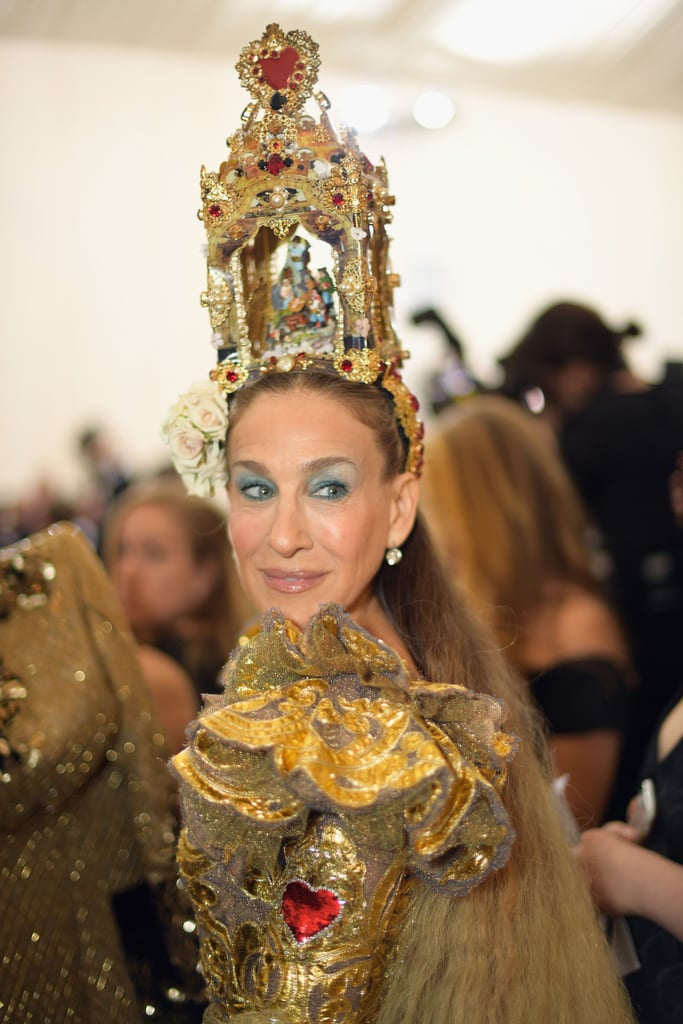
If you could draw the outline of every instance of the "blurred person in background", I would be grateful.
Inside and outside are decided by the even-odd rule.
[[[530,683],[531,691],[547,722],[556,773],[569,776],[565,796],[581,828],[602,822],[615,779],[627,716],[631,673],[628,650],[618,619],[602,595],[591,568],[584,511],[555,447],[553,439],[532,416],[507,398],[491,395],[473,397],[439,416],[428,447],[425,470],[425,508],[432,533],[454,579],[461,585],[479,614],[490,624],[506,657]]]
[[[169,1024],[198,1024],[202,1015],[201,985],[195,968],[197,955],[192,923],[175,881],[175,794],[166,765],[168,751],[113,587],[90,544],[73,524],[62,522],[0,551],[0,816],[3,838],[0,848],[0,912],[3,960],[0,972],[0,1018],[5,1022],[72,1022],[78,1024],[140,1024],[151,1017]]]
[[[683,687],[678,693],[652,737],[640,772],[638,794],[629,803],[627,822],[610,822],[601,828],[585,831],[577,852],[586,872],[595,902],[601,911],[616,917],[625,916],[635,951],[624,979],[639,1019],[644,1024],[679,1024],[683,1005]]]
[[[555,428],[563,458],[602,537],[611,566],[608,579],[611,596],[624,622],[640,679],[632,728],[626,744],[615,810],[622,816],[650,735],[661,712],[683,680],[683,530],[676,516],[675,483],[683,446],[683,384],[671,371],[657,384],[648,383],[631,370],[622,350],[623,342],[642,333],[634,323],[613,329],[593,308],[566,300],[549,306],[533,322],[512,351],[500,360],[505,370],[504,391],[520,397],[533,387],[542,390],[545,410]]]
[[[132,481],[132,477],[125,467],[121,456],[117,454],[111,442],[100,428],[88,427],[78,436],[78,449],[99,492],[105,505],[123,491]]]
[[[102,525],[110,505],[133,481],[133,476],[126,468],[122,456],[117,452],[113,443],[100,426],[88,426],[79,433],[76,440],[77,451],[83,463],[89,484],[80,494],[75,504],[74,515],[69,517],[74,519],[87,534],[101,555],[102,551]]]
[[[182,746],[185,726],[197,714],[203,694],[221,692],[220,672],[250,611],[238,582],[231,555],[224,514],[209,501],[185,493],[179,483],[147,483],[130,488],[112,505],[104,529],[104,558],[137,642],[140,659],[166,730],[169,744],[175,751]]]

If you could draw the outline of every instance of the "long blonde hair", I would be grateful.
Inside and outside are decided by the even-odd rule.
[[[426,679],[462,684],[476,691],[495,694],[505,700],[510,715],[506,727],[523,741],[511,765],[504,800],[517,835],[508,864],[459,901],[450,899],[417,882],[397,946],[377,1024],[625,1024],[632,1021],[628,999],[616,976],[584,880],[570,852],[552,796],[540,725],[528,699],[526,685],[506,666],[490,634],[474,616],[440,564],[422,520],[418,518],[397,566],[382,566],[374,584],[387,613]],[[260,394],[288,391],[321,391],[347,405],[372,429],[385,456],[388,475],[401,472],[405,446],[398,431],[391,401],[379,389],[309,372],[272,374],[235,396],[233,418]]]
[[[514,637],[515,625],[529,616],[548,596],[549,586],[574,585],[596,593],[598,586],[592,571],[587,542],[587,515],[551,437],[539,422],[509,399],[489,394],[472,398],[440,417],[427,446],[423,507],[440,552],[477,609],[492,625],[500,643],[506,647]]]

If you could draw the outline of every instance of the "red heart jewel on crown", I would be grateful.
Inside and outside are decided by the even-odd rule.
[[[290,77],[295,66],[300,60],[299,52],[291,47],[286,47],[275,56],[260,58],[258,62],[265,80],[273,89],[278,90],[286,88]]]
[[[301,943],[314,936],[333,922],[340,913],[341,906],[339,898],[331,891],[323,888],[313,889],[302,881],[293,881],[286,886],[282,899],[282,914],[285,921],[297,942]]]

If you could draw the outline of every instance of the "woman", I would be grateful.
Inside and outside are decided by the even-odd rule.
[[[310,372],[269,376],[234,396],[228,442],[231,508],[230,531],[244,587],[262,613],[276,603],[287,618],[301,628],[329,600],[341,602],[361,627],[398,652],[409,667],[411,677],[455,681],[477,692],[504,696],[510,715],[508,727],[524,739],[510,767],[505,802],[517,836],[507,865],[457,902],[422,885],[407,912],[390,985],[375,1019],[379,1021],[627,1020],[628,1012],[622,1008],[580,880],[575,877],[550,798],[547,779],[536,760],[533,718],[521,693],[485,637],[445,582],[420,520],[415,518],[416,479],[403,471],[404,453],[392,408],[377,389]],[[197,779],[197,762],[187,757],[176,762],[184,782]],[[186,789],[185,801],[190,840],[202,834]],[[202,856],[193,850],[181,864],[188,875],[191,895],[201,883],[186,864]],[[384,550],[402,546],[403,558],[397,566],[383,562]],[[200,720],[195,742],[201,746],[214,727]],[[559,947],[570,934],[578,947],[570,954]],[[214,805],[218,834],[221,810]],[[220,787],[213,768],[208,776]]]
[[[202,1004],[191,997],[197,988],[192,922],[178,899],[174,858],[176,828],[175,797],[165,765],[167,752],[115,593],[100,561],[74,524],[56,524],[0,552],[0,820],[3,836],[0,858],[0,914],[3,924],[3,963],[0,977],[2,1021],[72,1021],[76,1024],[140,1024],[151,1016],[172,1024],[190,1024],[201,1019]]]
[[[165,427],[178,468],[191,487],[228,481],[230,534],[243,585],[262,618],[258,631],[242,638],[226,669],[224,694],[212,699],[190,731],[188,747],[174,759],[185,820],[178,861],[195,906],[210,1005],[204,1021],[405,1022],[629,1021],[629,1009],[612,969],[584,884],[567,848],[546,775],[536,756],[534,719],[522,691],[443,576],[417,512],[422,430],[413,398],[399,376],[403,354],[391,326],[386,224],[391,203],[384,170],[359,153],[353,137],[335,135],[322,94],[320,123],[301,109],[316,84],[317,47],[308,36],[271,25],[242,52],[237,68],[254,98],[219,175],[202,174],[203,211],[209,242],[209,309],[218,356],[213,386],[196,387],[176,404]],[[324,326],[303,293],[291,336],[283,336],[269,299],[290,240],[305,234],[332,262],[335,296]]]
[[[591,568],[587,543],[587,525],[582,507],[551,438],[531,416],[506,398],[489,395],[476,397],[441,417],[429,447],[425,483],[429,520],[449,568],[481,616],[488,620],[507,659],[528,681],[550,731],[550,745],[557,775],[570,777],[565,795],[581,828],[602,822],[615,777],[626,722],[630,681],[629,653],[618,620],[601,593]]]
[[[540,388],[545,396],[546,414],[555,425],[562,456],[594,522],[600,531],[611,566],[609,577],[610,592],[629,636],[640,683],[635,699],[632,731],[627,739],[619,787],[619,814],[623,813],[650,736],[662,712],[678,688],[683,660],[683,636],[680,625],[683,608],[683,532],[672,507],[670,492],[683,446],[683,388],[674,378],[650,384],[631,369],[623,350],[624,342],[642,333],[635,323],[613,328],[597,311],[580,303],[563,301],[547,307],[536,317],[514,349],[501,360],[506,372],[506,389],[518,396],[531,387]]]
[[[219,693],[219,675],[248,611],[238,585],[231,557],[224,517],[209,501],[187,494],[176,485],[157,483],[130,488],[112,508],[105,527],[105,560],[138,645],[138,653],[173,754],[183,746],[186,724],[195,716],[203,693]]]
[[[596,903],[601,910],[612,915],[626,915],[636,954],[625,980],[640,1020],[649,1024],[673,1024],[680,1019],[683,996],[683,851],[681,823],[683,784],[683,696],[680,692],[654,734],[641,771],[640,795],[631,802],[628,823],[614,821],[583,834],[577,853],[588,877]]]

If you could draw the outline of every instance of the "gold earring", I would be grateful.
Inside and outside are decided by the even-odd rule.
[[[388,548],[385,554],[385,562],[392,567],[398,565],[402,559],[403,554],[400,548],[395,546],[393,546]]]

